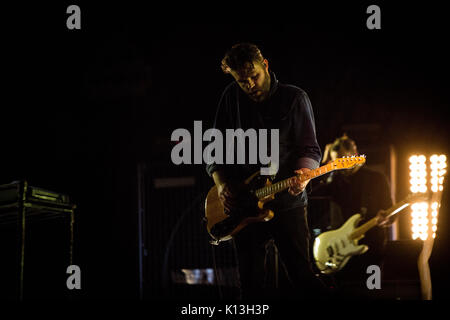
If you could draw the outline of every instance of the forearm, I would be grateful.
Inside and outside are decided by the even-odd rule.
[[[219,186],[225,184],[227,181],[226,177],[223,171],[219,170],[217,170],[212,173],[212,177],[216,186]]]

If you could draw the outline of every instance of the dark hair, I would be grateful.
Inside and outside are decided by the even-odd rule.
[[[353,139],[349,138],[345,132],[344,135],[341,137],[335,140],[335,141],[331,150],[336,151],[337,151],[342,147],[346,150],[350,150],[350,149],[354,143],[355,143]]]
[[[256,45],[249,43],[240,43],[232,46],[230,50],[229,49],[222,60],[221,67],[224,73],[229,73],[233,70],[241,70],[250,69],[254,68],[253,61],[262,63],[264,59],[259,49]]]

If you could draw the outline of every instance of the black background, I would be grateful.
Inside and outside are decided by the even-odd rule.
[[[0,184],[26,178],[33,185],[70,194],[78,205],[77,262],[83,271],[83,296],[88,298],[137,297],[136,200],[135,172],[137,163],[144,162],[150,166],[170,162],[171,132],[178,127],[193,130],[193,120],[203,120],[203,129],[210,128],[221,91],[232,79],[220,71],[220,60],[231,45],[241,41],[251,41],[259,46],[280,81],[297,85],[307,92],[314,108],[319,143],[322,148],[342,132],[343,126],[351,124],[377,124],[382,128],[380,142],[392,144],[397,148],[401,162],[413,150],[448,153],[447,109],[449,105],[448,83],[449,65],[448,35],[443,8],[408,4],[395,6],[381,4],[381,30],[367,30],[366,24],[368,4],[332,6],[324,3],[314,7],[279,3],[255,4],[245,8],[227,3],[208,5],[175,4],[138,6],[130,3],[97,5],[77,2],[57,4],[25,4],[4,10],[6,24],[3,49],[4,78],[1,111],[2,153],[0,165]],[[77,3],[81,9],[81,30],[68,30],[66,7]]]

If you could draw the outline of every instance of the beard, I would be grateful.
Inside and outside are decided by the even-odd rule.
[[[255,101],[256,102],[261,102],[267,99],[269,95],[270,89],[270,75],[268,71],[265,71],[265,78],[263,83],[261,87],[253,92],[253,94],[249,93],[248,94],[251,100]]]

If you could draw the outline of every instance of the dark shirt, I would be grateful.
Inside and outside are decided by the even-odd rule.
[[[296,86],[278,83],[275,74],[271,72],[271,86],[268,98],[262,102],[257,103],[251,100],[240,88],[238,84],[234,82],[227,86],[222,95],[215,118],[214,128],[219,129],[225,137],[225,129],[241,129],[246,130],[252,128],[258,132],[258,129],[267,129],[267,136],[268,147],[270,151],[270,129],[279,129],[279,169],[273,183],[295,175],[294,170],[302,168],[317,168],[321,159],[321,152],[316,138],[316,134],[313,110],[306,92]],[[228,179],[238,181],[243,181],[262,167],[268,167],[259,163],[259,156],[257,164],[233,164],[209,164],[206,169],[209,175],[219,169],[224,172]],[[308,204],[305,190],[300,196],[292,196],[286,190],[276,195],[276,199],[270,202],[270,207],[275,210],[282,211]],[[246,155],[248,155],[248,144],[246,144]]]
[[[343,175],[344,171],[338,171],[334,172],[331,183],[326,183],[313,193],[316,195],[328,195],[333,200],[339,204],[341,208],[344,221],[340,221],[343,223],[349,218],[356,213],[362,213],[362,208],[366,208],[367,212],[364,216],[365,221],[374,217],[380,209],[387,209],[392,206],[392,199],[390,193],[390,188],[386,176],[380,172],[368,168],[364,166],[351,175]]]

